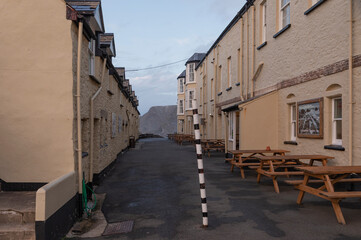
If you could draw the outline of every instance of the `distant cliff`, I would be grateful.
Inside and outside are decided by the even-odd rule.
[[[140,134],[153,134],[162,136],[167,138],[167,134],[174,133],[177,131],[177,105],[172,105],[170,106],[159,106],[151,107],[147,113],[140,117]]]

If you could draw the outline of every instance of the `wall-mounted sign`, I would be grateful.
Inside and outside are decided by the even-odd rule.
[[[300,102],[297,103],[298,112],[297,117],[298,137],[303,138],[323,138],[323,97],[318,99],[314,99]]]

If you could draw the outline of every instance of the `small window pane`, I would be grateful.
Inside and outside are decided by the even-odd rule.
[[[296,107],[294,104],[292,107],[292,120],[295,121],[296,121]]]
[[[291,1],[289,0],[282,0],[282,6],[280,7],[283,7],[288,3]]]
[[[342,122],[341,120],[337,120],[336,123],[336,139],[342,139]]]
[[[335,99],[334,102],[334,116],[335,120],[337,118],[342,118],[342,99]]]
[[[289,5],[283,9],[283,27],[284,27],[290,23],[290,5]]]

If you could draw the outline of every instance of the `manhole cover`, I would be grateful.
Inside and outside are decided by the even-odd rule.
[[[125,222],[112,223],[108,224],[105,229],[102,235],[105,236],[117,234],[126,233],[131,232],[133,228],[134,222],[135,221],[123,221]]]

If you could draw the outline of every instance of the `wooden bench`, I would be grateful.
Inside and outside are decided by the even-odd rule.
[[[346,192],[320,192],[320,196],[321,195],[325,196],[331,199],[340,199],[338,200],[345,198],[361,198],[361,191],[348,191]]]
[[[351,178],[347,179],[342,179],[337,182],[340,182],[350,183],[357,182],[361,182],[361,178]],[[303,180],[285,180],[285,184],[286,183],[290,185],[298,185],[303,183]],[[313,179],[312,180],[308,180],[308,183],[324,183],[324,181],[323,180]],[[332,178],[331,181],[333,180]]]
[[[342,199],[347,198],[361,198],[361,191],[353,191],[347,192],[345,191],[335,192],[334,184],[341,182],[359,182],[361,178],[346,178],[355,174],[360,175],[361,173],[361,166],[323,166],[321,167],[298,167],[298,169],[304,172],[304,179],[301,184],[294,186],[300,190],[297,200],[297,204],[301,204],[305,193],[308,193],[322,198],[331,201],[332,206],[334,210],[337,220],[341,224],[346,224],[345,220],[340,207],[339,203]],[[311,177],[322,181],[323,183],[322,187],[312,187],[308,185]]]

